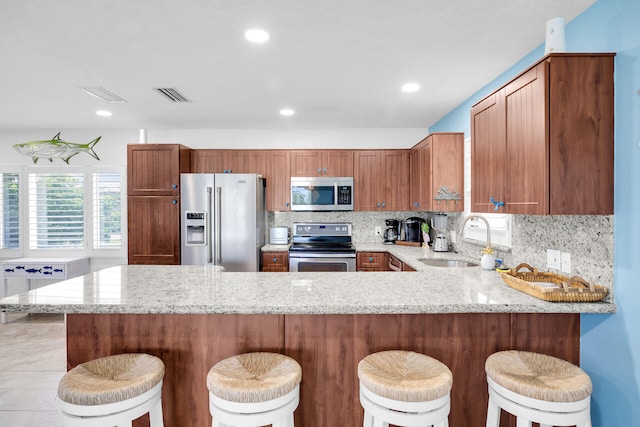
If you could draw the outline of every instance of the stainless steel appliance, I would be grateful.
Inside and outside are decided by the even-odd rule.
[[[196,265],[214,264],[219,265],[232,272],[260,270],[260,251],[265,241],[265,189],[264,180],[257,174],[181,174],[181,263]]]
[[[347,272],[356,272],[356,250],[352,242],[351,223],[293,223],[292,245],[289,250],[289,272],[326,272],[330,271]]]
[[[394,244],[396,240],[400,239],[401,227],[401,221],[396,219],[385,219],[386,228],[383,237],[384,239],[383,244]]]
[[[433,245],[433,250],[437,252],[448,252],[449,250],[448,240],[446,237],[446,231],[447,227],[448,219],[446,214],[435,214],[431,219],[431,225],[434,230],[435,235],[435,239]]]
[[[426,221],[422,218],[416,217],[409,217],[404,222],[404,240],[411,242],[423,242],[421,226]]]
[[[281,244],[289,244],[289,231],[288,227],[278,226],[280,227],[270,227],[270,238],[269,243],[278,245]]]
[[[291,177],[291,211],[353,211],[353,187],[354,189],[353,177]]]

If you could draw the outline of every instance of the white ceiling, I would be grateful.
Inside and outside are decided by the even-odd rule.
[[[594,0],[169,0],[1,0],[0,5],[0,88],[2,92],[0,130],[34,129],[207,129],[222,128],[285,129],[336,128],[426,128],[545,41],[545,21],[563,15],[568,22],[592,4]],[[101,86],[125,99],[127,103],[107,103],[82,92],[82,86]],[[154,91],[153,87],[175,87],[193,102],[185,104],[173,104]],[[272,37],[265,45],[252,45],[243,38],[244,31],[253,27],[264,28]],[[411,94],[400,92],[401,84],[411,81],[420,83],[421,91]],[[284,118],[277,111],[286,106],[295,109],[296,116]],[[111,118],[96,117],[95,110],[106,109],[114,112]]]

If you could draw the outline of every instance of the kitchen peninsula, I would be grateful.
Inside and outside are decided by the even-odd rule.
[[[308,427],[333,425],[354,426],[362,424],[362,410],[358,401],[357,362],[373,351],[396,348],[420,351],[444,361],[454,373],[450,425],[483,426],[487,400],[484,364],[486,357],[495,351],[511,348],[541,351],[579,364],[579,313],[614,313],[614,303],[546,303],[507,287],[496,272],[473,268],[441,268],[424,266],[418,259],[435,254],[421,248],[389,248],[393,255],[415,268],[417,272],[347,273],[242,273],[220,272],[209,266],[157,266],[135,265],[113,267],[0,300],[1,311],[67,313],[68,368],[95,357],[124,352],[146,352],[162,358],[167,368],[163,390],[165,426],[210,426],[205,378],[209,367],[226,356],[249,351],[272,351],[285,353],[300,362],[303,370],[301,398],[295,424]]]

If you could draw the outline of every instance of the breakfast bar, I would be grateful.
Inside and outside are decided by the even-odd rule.
[[[275,351],[292,357],[302,365],[301,402],[295,414],[296,426],[361,426],[363,413],[358,400],[357,362],[368,354],[385,349],[405,349],[425,353],[445,363],[454,373],[450,425],[483,426],[488,396],[484,368],[485,359],[493,352],[510,348],[542,352],[579,364],[580,313],[613,313],[614,303],[548,303],[507,287],[496,272],[473,268],[436,268],[419,263],[420,250],[398,248],[394,254],[415,268],[416,272],[346,273],[238,273],[218,271],[212,266],[164,266],[130,265],[109,268],[0,300],[0,312],[66,313],[68,368],[97,357],[126,352],[145,352],[161,358],[167,367],[163,388],[163,409],[166,426],[210,426],[206,374],[213,364],[235,354],[254,351]],[[135,425],[147,425],[143,418]]]

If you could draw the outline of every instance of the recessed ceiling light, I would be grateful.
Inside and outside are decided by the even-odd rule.
[[[405,92],[415,92],[419,90],[420,89],[420,85],[416,83],[405,83],[401,88],[402,91]]]
[[[280,110],[280,114],[283,116],[291,116],[295,114],[295,111],[292,109],[288,108],[284,108]]]
[[[245,38],[251,42],[256,43],[263,43],[269,40],[270,36],[269,35],[266,31],[259,29],[252,29],[245,32]]]
[[[112,116],[112,113],[110,111],[102,110],[97,110],[96,113],[99,116],[104,117],[108,117]]]

